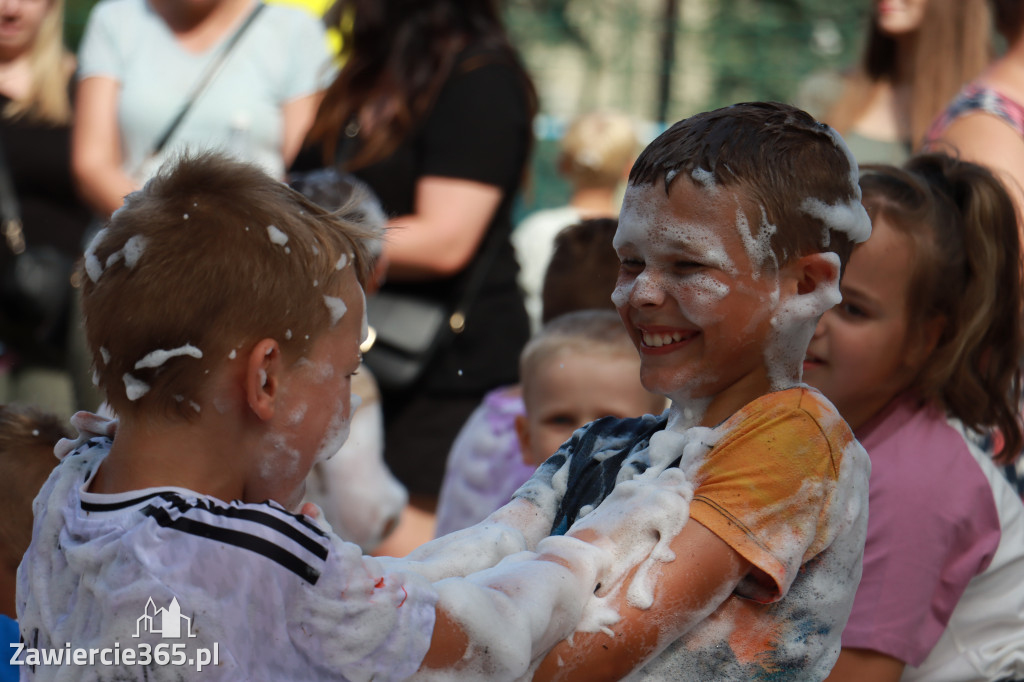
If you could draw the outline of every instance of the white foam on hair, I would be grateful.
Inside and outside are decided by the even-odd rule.
[[[332,326],[336,324],[340,321],[347,311],[347,307],[344,301],[338,297],[328,296],[324,295],[323,299],[330,313]]]
[[[342,253],[335,265],[335,270],[340,270],[346,267],[349,261],[349,254],[345,253]]]
[[[101,346],[99,349],[100,355],[104,364],[109,364],[110,360],[110,353],[106,348]]]
[[[800,207],[801,211],[824,222],[829,229],[846,233],[853,243],[862,243],[869,238],[871,231],[871,223],[866,211],[861,203],[862,196],[859,184],[859,166],[845,141],[838,132],[829,126],[825,126],[826,131],[837,148],[843,152],[848,162],[850,190],[853,198],[846,202],[830,204],[815,198],[805,198]]]
[[[705,168],[695,167],[691,172],[691,178],[703,186],[706,191],[712,192],[717,190],[717,184],[713,173]]]
[[[155,368],[160,367],[170,358],[182,356],[187,356],[199,359],[203,357],[202,351],[196,347],[190,344],[186,344],[177,348],[166,350],[156,350],[151,352],[134,364],[134,369]]]
[[[823,222],[828,230],[846,233],[854,243],[862,243],[870,237],[871,231],[870,219],[860,200],[859,190],[857,198],[844,202],[830,204],[816,198],[805,198],[799,207],[802,212]]]
[[[147,243],[146,237],[142,235],[134,235],[126,241],[123,250],[126,267],[130,269],[135,267],[145,250]]]
[[[287,235],[274,225],[267,225],[267,232],[271,242],[278,245],[285,246],[289,239]]]
[[[237,357],[237,353],[236,349],[232,349],[229,353],[228,357],[230,358],[228,359],[234,359]]]
[[[285,334],[285,339],[287,340],[291,340],[293,335],[291,329],[286,329]]]
[[[86,249],[85,254],[85,268],[88,275],[95,284],[102,275],[104,270],[103,265],[99,260],[95,253],[96,250],[107,234],[107,228],[103,228],[97,232]]]
[[[104,265],[106,270],[111,267],[123,258],[123,252],[121,249],[110,254],[107,259]]]
[[[144,382],[134,377],[128,373],[123,374],[123,381],[125,385],[126,395],[130,401],[134,401],[140,398],[150,390],[150,386]]]
[[[765,208],[761,206],[761,220],[755,233],[737,195],[735,199],[737,204],[736,215],[736,228],[744,249],[753,267],[752,277],[756,280],[773,264],[777,267],[778,261],[771,244],[771,240],[777,230],[776,226],[769,222]]]

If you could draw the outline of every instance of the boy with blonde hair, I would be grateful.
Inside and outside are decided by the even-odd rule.
[[[450,453],[440,499],[437,537],[472,526],[509,501],[514,493],[533,473],[576,429],[602,416],[630,417],[651,413],[660,414],[667,405],[664,397],[645,391],[639,380],[639,358],[617,314],[612,310],[585,309],[569,312],[549,320],[525,346],[520,356],[520,384],[503,387],[488,394],[460,431]],[[568,292],[562,300],[575,298]]]
[[[534,467],[540,466],[579,427],[606,416],[622,418],[647,414],[660,414],[666,406],[665,397],[646,391],[638,380],[639,358],[621,321],[614,312],[602,310],[581,310],[557,317],[550,321],[526,345],[520,356],[520,373],[525,414],[516,417],[516,426],[523,462]]]
[[[500,565],[484,574],[433,585],[401,564],[386,567],[315,523],[315,508],[302,507],[314,517],[296,513],[312,463],[336,452],[347,433],[351,412],[350,381],[359,364],[359,344],[366,332],[362,286],[369,274],[371,229],[320,208],[255,167],[213,154],[183,157],[129,197],[87,251],[83,309],[98,380],[119,417],[119,423],[80,413],[73,422],[82,435],[57,447],[61,461],[36,500],[32,543],[18,572],[17,605],[23,645],[13,654],[26,679],[77,680],[122,679],[175,680],[196,675],[203,679],[406,679],[421,667],[487,671],[499,679],[523,675],[531,649],[544,650],[571,632],[605,562],[597,548],[576,540],[540,543],[543,554],[521,555],[511,570]],[[518,532],[496,522],[476,564],[487,565],[524,545]],[[542,607],[508,598],[527,589],[537,593]],[[498,612],[515,637],[485,624]]]

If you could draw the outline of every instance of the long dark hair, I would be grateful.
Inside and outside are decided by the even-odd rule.
[[[338,14],[342,37],[343,68],[326,93],[309,134],[309,141],[322,143],[326,163],[332,163],[340,135],[348,124],[371,124],[358,132],[362,145],[346,167],[350,170],[364,166],[386,157],[430,111],[439,91],[451,73],[459,53],[469,46],[494,49],[507,56],[507,62],[520,72],[531,120],[537,109],[536,91],[507,36],[494,0],[338,0]]]

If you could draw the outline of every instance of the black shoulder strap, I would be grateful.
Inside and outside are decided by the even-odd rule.
[[[171,138],[198,98],[207,88],[219,72],[228,57],[243,35],[252,24],[265,5],[261,0],[241,25],[229,39],[218,54],[205,70],[181,109],[154,145],[150,155],[155,155],[159,153]]]
[[[20,205],[14,189],[6,154],[3,145],[0,141],[0,219],[2,219],[2,231],[8,248],[16,255],[22,253],[25,249],[25,243],[20,212]]]

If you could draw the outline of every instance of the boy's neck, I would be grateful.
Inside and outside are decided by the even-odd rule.
[[[97,472],[89,488],[92,493],[111,494],[156,487],[180,487],[227,501],[242,498],[244,480],[239,473],[243,471],[236,459],[246,448],[243,436],[237,429],[231,428],[218,414],[187,421],[180,419],[121,419],[110,451]]]

